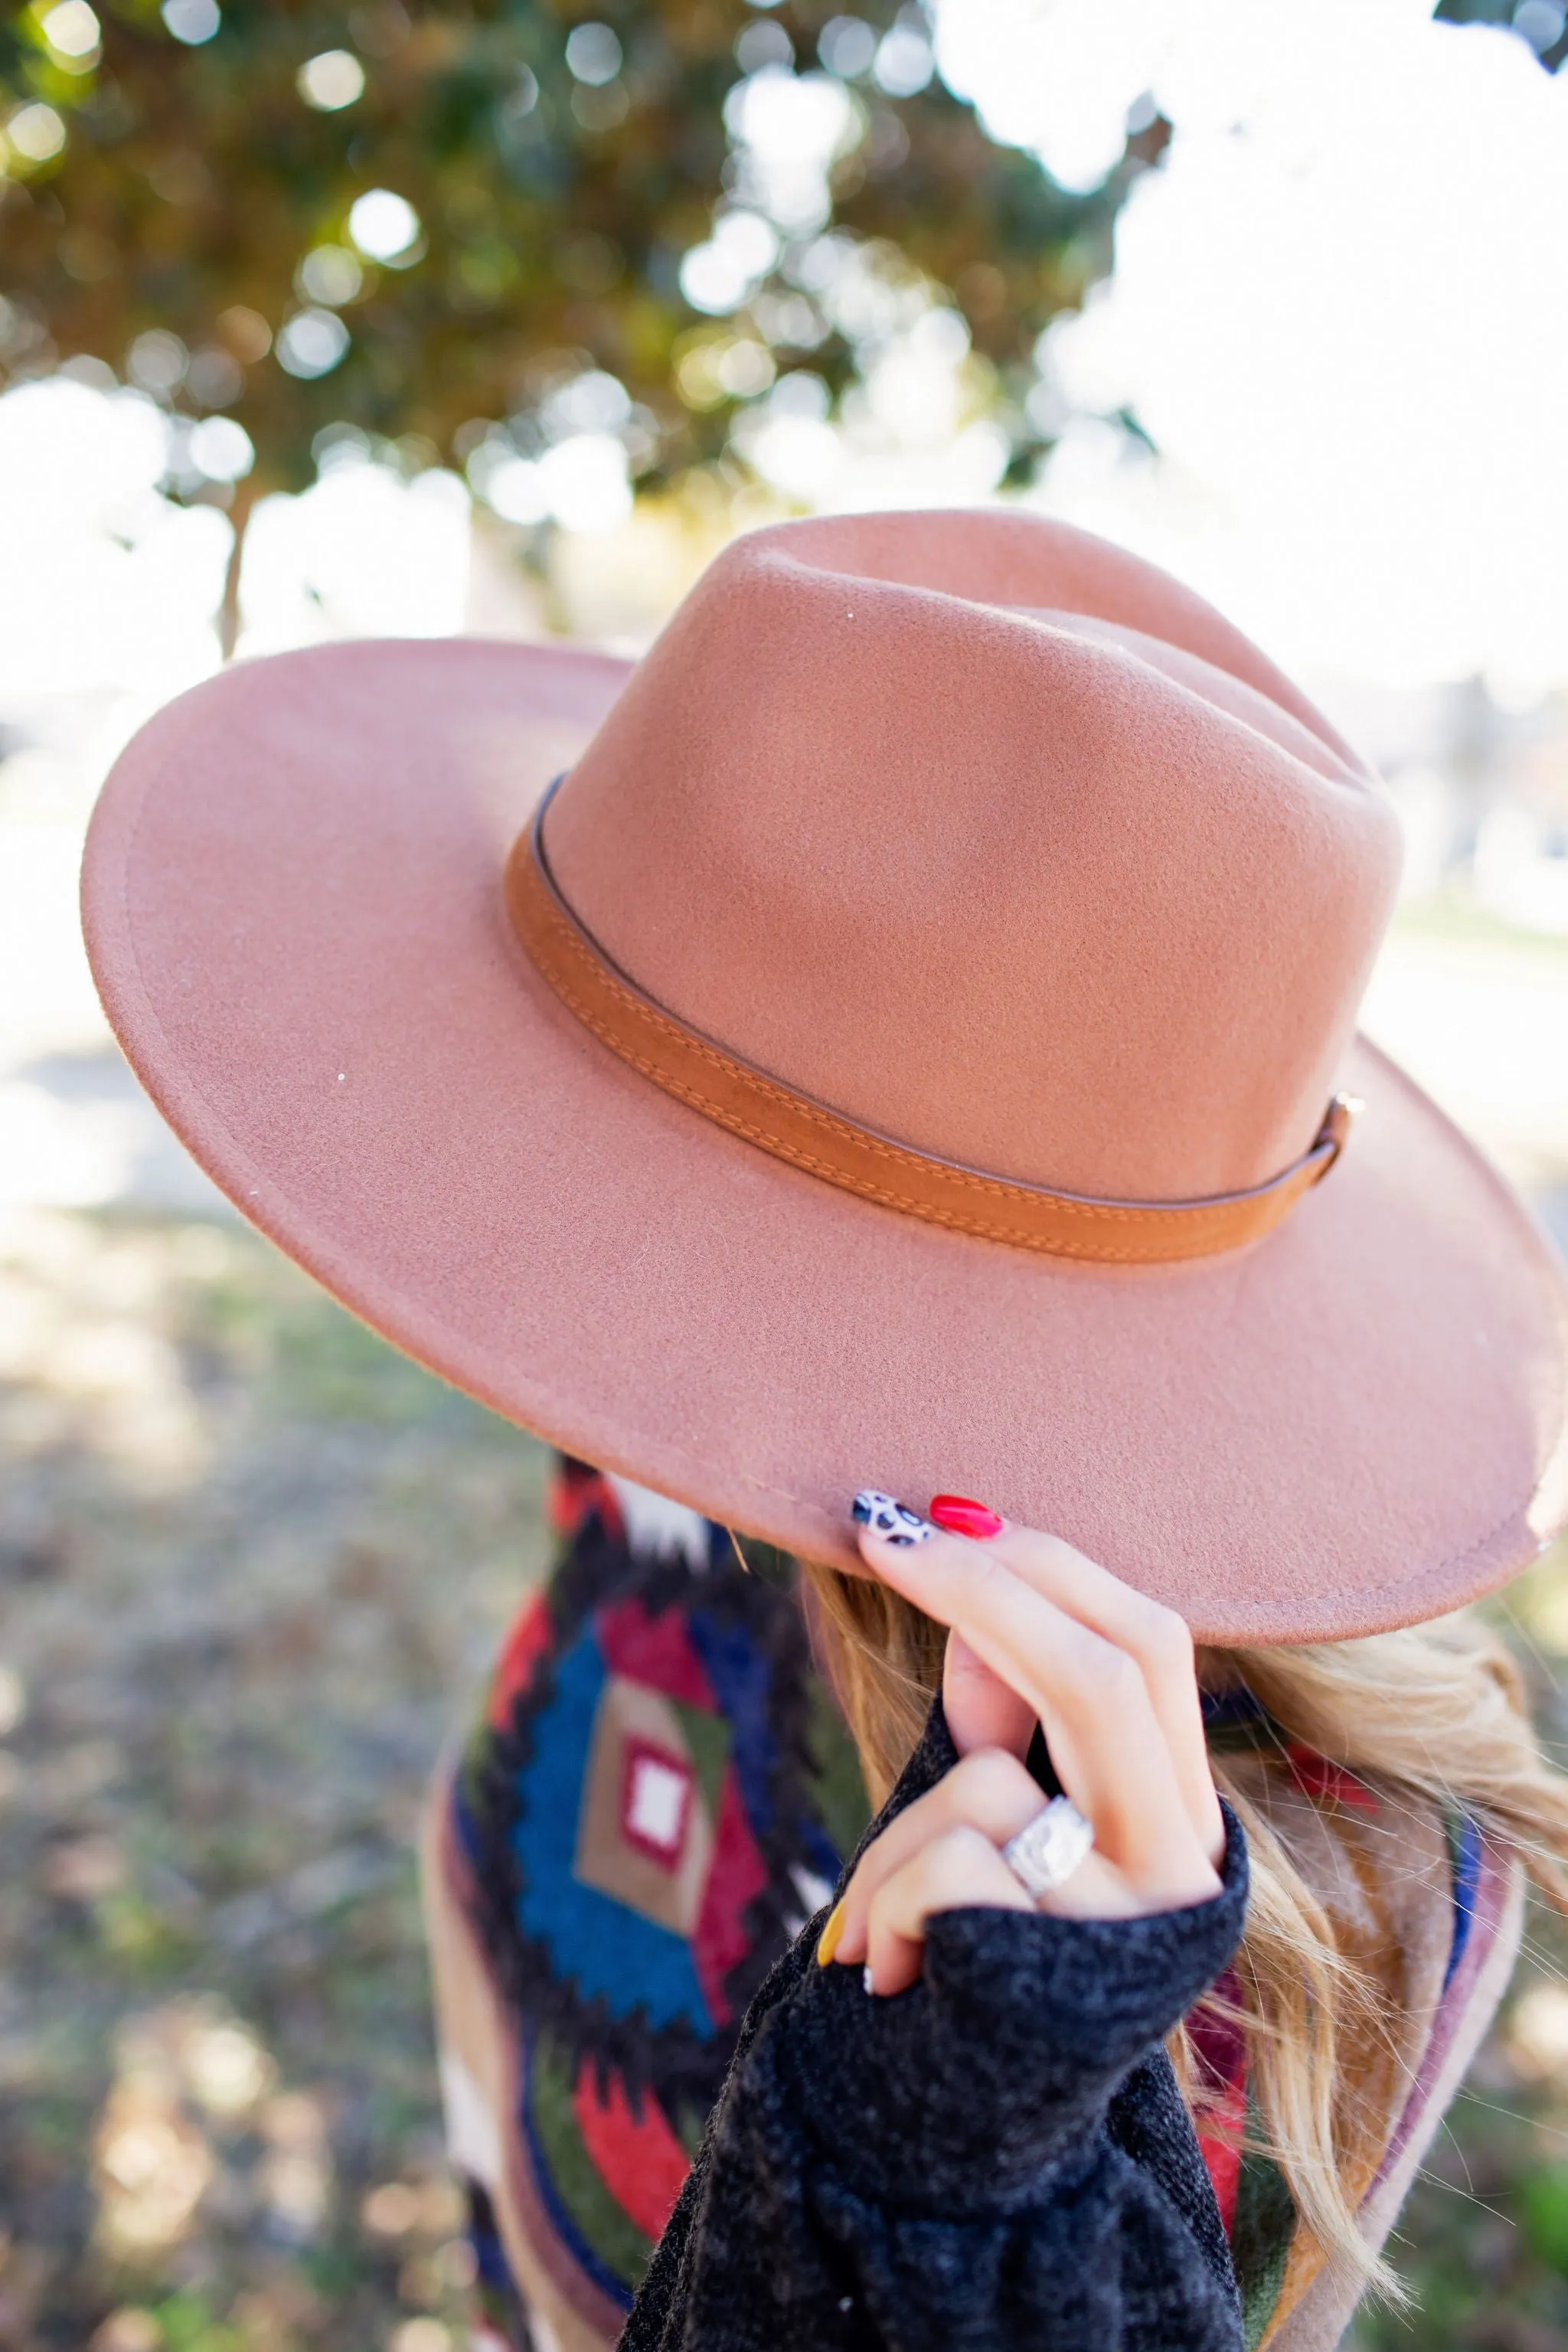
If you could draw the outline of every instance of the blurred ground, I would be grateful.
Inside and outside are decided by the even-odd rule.
[[[539,1448],[402,1363],[238,1225],[107,1210],[15,1217],[1,1252],[0,1569],[6,1589],[0,1808],[0,2204],[10,2237],[0,2275],[0,2344],[68,2347],[361,2346],[444,2352],[436,2315],[458,2308],[467,2270],[458,2209],[443,2182],[410,1843],[423,1780],[509,1612],[541,1563]],[[157,2314],[149,2321],[93,2330],[122,2306]]]
[[[541,1450],[385,1350],[237,1221],[165,1135],[107,1040],[74,938],[74,873],[93,778],[123,713],[32,714],[29,744],[0,766],[0,2348],[245,2352],[249,2347],[446,2352],[461,2344],[467,2254],[443,2173],[410,1842],[422,1784],[522,1591],[542,1571]],[[1426,2306],[1414,2319],[1363,2322],[1363,2347],[1568,2348],[1568,1996],[1558,1978],[1563,1943],[1537,1922],[1537,1953],[1406,2221],[1405,2259]],[[1370,1025],[1496,1150],[1564,1232],[1568,1222],[1568,944],[1523,939],[1445,902],[1408,911],[1374,982]],[[1568,1575],[1547,1562],[1513,1594],[1552,1736],[1566,1728],[1552,1683],[1568,1652]]]

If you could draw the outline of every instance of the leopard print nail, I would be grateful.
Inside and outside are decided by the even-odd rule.
[[[876,1490],[863,1490],[854,1497],[851,1516],[856,1522],[867,1526],[898,1548],[908,1548],[926,1541],[936,1532],[931,1524],[890,1496]]]

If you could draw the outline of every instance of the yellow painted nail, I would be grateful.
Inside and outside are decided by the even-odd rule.
[[[826,1967],[831,1962],[841,1938],[845,1922],[845,1906],[842,1899],[834,1908],[825,1925],[820,1937],[816,1957],[819,1966]]]

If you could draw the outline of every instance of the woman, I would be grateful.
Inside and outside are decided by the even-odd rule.
[[[1513,1957],[1521,1864],[1560,1892],[1568,1810],[1531,1742],[1507,1663],[1452,1615],[1530,1559],[1563,1509],[1563,1285],[1519,1205],[1427,1101],[1352,1033],[1397,875],[1396,829],[1366,767],[1256,647],[1152,567],[1057,525],[996,513],[854,518],[757,532],[721,557],[637,669],[559,650],[343,647],[234,672],[163,714],[122,759],[95,818],[84,891],[94,970],[126,1049],[183,1136],[247,1213],[400,1346],[614,1477],[568,1470],[564,1573],[519,1630],[430,1840],[432,1919],[456,2154],[476,2183],[496,2314],[520,2342],[627,2346],[1319,2346],[1336,2342]],[[833,1748],[781,1570],[803,1559],[809,1623],[881,1814],[829,1907]],[[768,1548],[727,1569],[722,1529]]]
[[[897,1822],[868,1847],[845,1896],[801,1940],[792,1991],[812,1997],[807,1953],[873,1988],[838,2000],[847,2042],[817,2065],[840,2129],[875,2104],[847,2081],[868,2014],[921,1975],[924,1921],[956,1906],[1023,1909],[1027,1899],[997,1852],[1040,1806],[1040,1788],[1021,1763],[1041,1714],[1056,1716],[1050,1748],[1097,1820],[1096,1849],[1042,1909],[1063,1918],[1142,1916],[1216,1892],[1217,1787],[1247,1832],[1256,1899],[1240,1947],[1237,1898],[1196,1919],[1208,1998],[1195,2009],[1161,1951],[1159,2000],[1131,2020],[1146,2062],[1168,2021],[1176,2075],[1192,2111],[1248,2344],[1330,2346],[1370,2280],[1399,2291],[1376,2257],[1504,1986],[1518,1948],[1522,1866],[1561,1904],[1568,1825],[1563,1781],[1538,1757],[1516,1673],[1499,1644],[1467,1620],[1310,1650],[1201,1652],[1197,1686],[1184,1625],[1064,1547],[950,1496],[938,1498],[952,1586],[933,1586],[942,1553],[860,1535],[876,1585],[808,1570],[816,1622],[878,1791],[918,1749]],[[734,2046],[736,2017],[716,2024],[694,2080],[646,2013],[650,1965],[627,1945],[645,1917],[631,1879],[598,1881],[625,1909],[599,1941],[621,2040],[571,2000],[572,1958],[536,1932],[556,1881],[526,1764],[542,1716],[587,1745],[595,1712],[555,1672],[591,1619],[633,1601],[667,1633],[644,1670],[675,1682],[719,1614],[770,1659],[756,1720],[794,1719],[774,1750],[795,1786],[795,1843],[773,1855],[774,1904],[753,1906],[742,1979],[748,1993],[792,1942],[825,1828],[847,1848],[860,1804],[832,1715],[797,1701],[806,1669],[793,1613],[774,1582],[742,1571],[721,1529],[569,1463],[558,1474],[556,1517],[568,1541],[562,1573],[522,1616],[497,1669],[485,1717],[431,1815],[426,1876],[454,2157],[468,2185],[483,2319],[505,2344],[563,2343],[614,2344],[680,2190]],[[1009,1675],[1035,1683],[1034,1714],[946,1622],[979,1607],[974,1545],[1010,1570],[1001,1601],[1029,1618],[1007,1650]],[[969,2035],[947,2029],[958,2104],[990,2140],[1001,2137],[1000,2086],[984,2076],[1004,2022],[988,2001]],[[967,2305],[960,2340],[1048,2343],[1041,2313],[1015,2314],[986,2337]],[[1129,1658],[1137,1671],[1121,1705],[1100,1696],[1083,1715],[1083,1758],[1072,1751],[1070,1712]],[[761,2220],[772,2182],[743,2167],[736,2188],[775,2264],[779,2239]],[[1079,2302],[1066,2343],[1138,2341]],[[1080,2234],[1064,2253],[1069,2272],[1118,2294],[1118,2265],[1088,2261]],[[1121,1790],[1132,1873],[1110,1864],[1118,1824],[1101,1819]],[[627,2342],[664,2342],[665,2306],[644,2301]],[[1022,2048],[1002,2053],[1015,2069],[1038,2036],[1043,1990],[1033,1986]],[[1020,2072],[1037,2120],[1055,2121],[1062,2100]],[[689,2267],[694,2252],[687,2226],[667,2239],[660,2264]],[[924,2069],[943,2042],[923,2016],[909,2028]],[[942,1723],[921,1739],[932,1671],[942,1672]],[[1184,2343],[1179,2317],[1163,2312],[1153,2341]],[[831,2326],[813,2316],[800,2340],[833,2342]],[[793,2340],[770,2308],[763,2341]],[[731,2313],[714,2341],[749,2340]]]

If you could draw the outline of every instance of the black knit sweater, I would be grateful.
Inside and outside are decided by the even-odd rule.
[[[943,1913],[929,1921],[922,1979],[899,1996],[868,1998],[857,1968],[815,1965],[820,1917],[809,1924],[753,2000],[704,2142],[620,2339],[622,2352],[1240,2352],[1242,2335],[1234,2279],[1217,2205],[1162,2040],[1230,1961],[1243,1929],[1247,1878],[1244,1835],[1227,1808],[1222,1894],[1203,1905],[1131,1921],[1085,1923],[983,1907]],[[938,1700],[920,1746],[867,1842],[957,1761]]]

